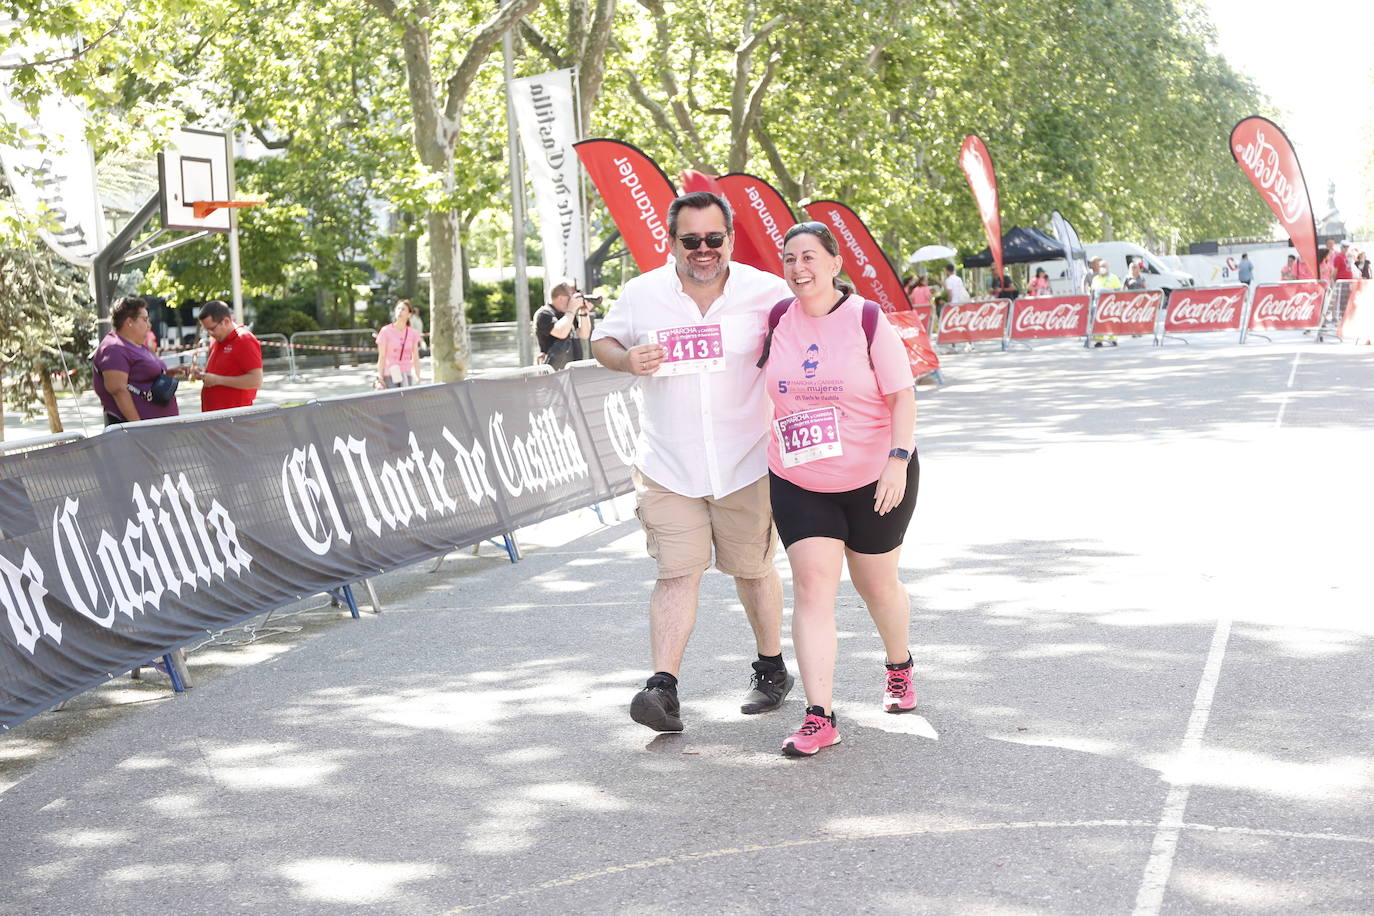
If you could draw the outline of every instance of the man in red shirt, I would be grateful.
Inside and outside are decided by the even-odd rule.
[[[229,307],[224,301],[212,300],[205,303],[200,310],[199,323],[213,340],[205,368],[193,370],[192,378],[203,381],[201,404],[202,412],[252,405],[263,380],[261,348],[259,342],[249,330],[234,321]]]
[[[1338,280],[1347,280],[1354,279],[1354,275],[1350,265],[1350,260],[1348,254],[1349,242],[1343,239],[1332,257],[1333,279]]]

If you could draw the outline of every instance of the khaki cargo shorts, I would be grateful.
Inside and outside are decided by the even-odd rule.
[[[711,497],[686,497],[666,489],[634,468],[633,477],[636,494],[636,513],[646,534],[648,552],[657,562],[659,579],[667,579],[704,571],[710,567],[713,547],[716,569],[733,577],[749,579],[761,578],[772,572],[776,541],[771,512],[769,482],[767,476],[718,500]]]

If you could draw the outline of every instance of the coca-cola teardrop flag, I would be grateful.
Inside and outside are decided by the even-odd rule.
[[[897,273],[859,216],[846,205],[830,200],[817,200],[802,207],[810,217],[830,228],[838,243],[845,263],[845,269],[857,292],[866,298],[877,303],[884,312],[906,311],[910,306]]]
[[[1229,287],[1178,289],[1171,291],[1166,309],[1164,328],[1165,333],[1175,334],[1211,331],[1240,330],[1248,286],[1231,286]]]
[[[759,262],[744,262],[782,276],[781,257],[784,234],[796,221],[793,212],[779,192],[763,179],[744,173],[732,173],[716,179],[734,211],[737,240],[747,239]],[[744,260],[737,254],[735,260]]]
[[[999,277],[1003,275],[1002,233],[1000,227],[1000,204],[993,162],[985,144],[977,135],[967,135],[960,149],[959,162],[971,189],[983,224],[996,271]]]
[[[918,379],[939,369],[940,363],[931,341],[929,330],[932,309],[928,307],[920,307],[898,312],[884,313],[885,317],[893,326],[906,347],[913,377]]]
[[[1367,344],[1374,340],[1374,280],[1362,280],[1342,281],[1351,283],[1351,289],[1339,330],[1340,337],[1344,340]]]
[[[1252,116],[1238,122],[1231,132],[1229,143],[1233,158],[1254,185],[1286,231],[1300,259],[1313,277],[1317,276],[1317,234],[1309,195],[1298,159],[1286,134],[1273,122],[1261,116]]]
[[[640,271],[644,272],[665,265],[671,248],[667,216],[668,208],[677,192],[669,178],[649,156],[630,144],[611,139],[598,138],[573,144],[579,158],[606,205]]]
[[[1327,292],[1327,284],[1320,281],[1305,280],[1282,283],[1257,285],[1253,294],[1248,329],[1254,331],[1285,330],[1308,330],[1320,327],[1323,308]]]

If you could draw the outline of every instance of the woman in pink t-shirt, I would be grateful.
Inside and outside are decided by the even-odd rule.
[[[775,413],[769,448],[770,490],[775,523],[788,554],[794,581],[793,639],[808,705],[803,726],[786,740],[782,751],[791,756],[808,756],[840,741],[831,704],[837,641],[834,606],[842,569],[847,560],[852,581],[867,606],[887,650],[884,709],[900,713],[916,707],[908,640],[910,601],[897,573],[900,547],[914,509],[919,471],[914,449],[915,400],[910,362],[898,333],[874,307],[836,281],[843,263],[834,237],[822,223],[810,222],[793,226],[785,236],[783,255],[784,278],[795,295],[765,344],[765,380]],[[872,337],[865,328],[865,310],[871,315]]]
[[[403,299],[397,302],[394,314],[394,322],[383,327],[377,335],[376,340],[379,353],[377,369],[379,387],[392,388],[418,384],[420,334],[410,324],[414,310],[409,300]]]

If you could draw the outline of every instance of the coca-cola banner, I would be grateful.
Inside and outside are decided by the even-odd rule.
[[[666,263],[671,247],[667,219],[668,207],[678,194],[671,181],[652,159],[632,145],[613,139],[592,139],[573,144],[578,156],[605,203],[640,271],[647,272]]]
[[[920,378],[939,369],[940,362],[932,343],[929,331],[932,310],[929,306],[910,309],[906,311],[885,313],[888,321],[893,325],[906,347],[914,378]]]
[[[1159,290],[1133,291],[1098,291],[1095,303],[1094,316],[1091,325],[1091,334],[1136,335],[1154,334],[1158,315],[1163,299],[1163,292]]]
[[[902,288],[901,280],[861,219],[848,206],[831,200],[819,200],[806,205],[804,209],[811,218],[828,226],[838,242],[845,264],[845,269],[859,294],[876,303],[886,312],[904,311],[910,308],[910,303]]]
[[[1003,339],[1011,301],[1004,299],[997,299],[946,305],[941,314],[938,341],[942,344]]]
[[[1319,327],[1328,286],[1324,282],[1307,280],[1282,283],[1256,285],[1253,292],[1247,329],[1255,331],[1280,330],[1307,330]]]
[[[999,196],[993,162],[985,144],[977,135],[969,135],[964,138],[959,157],[959,163],[972,191],[985,231],[997,276],[1003,275],[1002,233],[1000,227],[1000,209]]]
[[[737,238],[748,238],[760,261],[751,265],[781,275],[781,254],[784,235],[795,222],[795,217],[781,194],[766,181],[750,174],[732,173],[717,179],[734,211]]]
[[[1369,280],[1339,281],[1350,285],[1350,290],[1338,333],[1342,339],[1362,343],[1367,343],[1374,339],[1374,281]]]
[[[0,730],[186,642],[292,601],[582,507],[631,489],[628,468],[640,424],[633,377],[595,367],[530,378],[463,382],[321,401],[227,418],[209,414],[170,423],[130,423],[97,436],[25,454],[0,456]]]
[[[1231,132],[1229,146],[1235,161],[1250,179],[1288,234],[1301,261],[1313,277],[1317,276],[1317,235],[1309,195],[1298,159],[1286,134],[1273,122],[1261,116],[1251,116],[1237,123]]]
[[[1213,331],[1240,330],[1248,286],[1231,286],[1210,288],[1176,289],[1169,294],[1163,331],[1174,334]]]
[[[1015,300],[1010,335],[1011,339],[1025,340],[1082,337],[1087,334],[1090,305],[1090,297],[1084,294],[1042,297],[1025,297]]]

